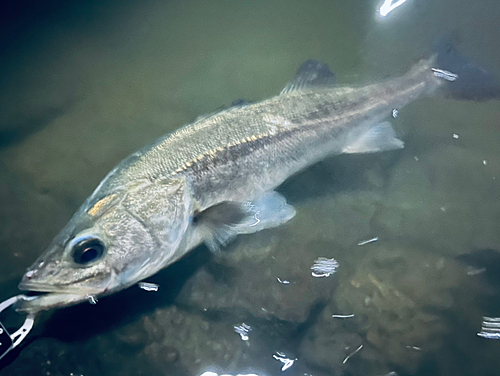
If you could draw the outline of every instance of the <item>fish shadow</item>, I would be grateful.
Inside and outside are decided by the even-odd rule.
[[[313,198],[320,198],[334,195],[339,193],[367,189],[371,190],[383,187],[390,175],[395,164],[400,161],[400,150],[395,150],[383,153],[367,154],[346,154],[329,157],[324,160],[317,163],[290,178],[279,187],[278,191],[284,195],[291,204],[298,204]]]
[[[3,130],[0,129],[0,148],[4,148],[21,142],[30,135],[39,131],[51,124],[56,119],[66,113],[70,109],[74,102],[69,102],[60,107],[47,108],[39,113],[23,119],[20,114],[20,119],[16,122]],[[0,122],[0,128],[2,128],[2,124]]]

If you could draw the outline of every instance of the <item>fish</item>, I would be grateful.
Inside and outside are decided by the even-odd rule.
[[[404,144],[388,120],[394,109],[399,109],[421,97],[441,91],[457,99],[482,100],[499,97],[500,86],[490,74],[464,57],[450,44],[444,42],[430,58],[419,61],[405,75],[357,87],[340,86],[335,83],[335,75],[325,63],[309,59],[300,67],[295,78],[275,97],[257,102],[238,101],[214,113],[204,116],[132,154],[116,166],[102,181],[22,278],[18,289],[41,293],[17,306],[18,311],[32,313],[76,304],[114,293],[136,284],[170,265],[202,243],[216,253],[238,234],[249,234],[281,225],[291,220],[297,212],[276,189],[291,176],[328,156],[343,154],[370,153],[402,149]]]

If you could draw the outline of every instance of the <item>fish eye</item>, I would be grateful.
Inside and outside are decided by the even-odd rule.
[[[87,265],[101,258],[104,254],[105,248],[102,242],[98,239],[93,238],[89,238],[81,241],[74,245],[73,250],[73,259],[76,264],[83,265]]]

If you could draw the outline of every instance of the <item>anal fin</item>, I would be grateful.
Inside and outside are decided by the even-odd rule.
[[[398,138],[391,124],[387,122],[377,123],[365,128],[350,135],[343,150],[344,153],[364,153],[377,152],[387,150],[400,149],[404,147],[404,142]]]

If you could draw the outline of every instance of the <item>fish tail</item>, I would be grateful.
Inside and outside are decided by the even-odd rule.
[[[475,100],[486,100],[500,97],[500,84],[498,80],[495,76],[460,53],[448,39],[440,39],[434,45],[436,52],[435,58],[432,70],[435,76],[445,81],[444,85],[446,94],[451,97],[456,99]]]

